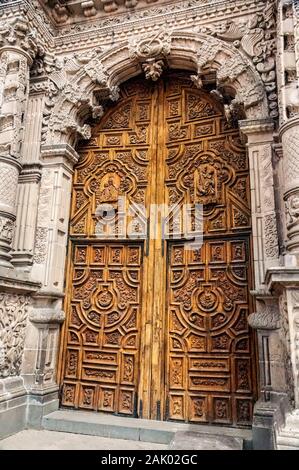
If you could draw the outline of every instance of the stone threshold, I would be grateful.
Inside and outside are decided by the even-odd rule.
[[[90,412],[70,410],[59,410],[51,413],[43,417],[42,422],[42,428],[46,430],[53,431],[67,432],[75,434],[81,434],[119,439],[131,440],[164,444],[170,444],[178,433],[182,436],[182,434],[189,435],[200,438],[207,437],[218,439],[222,437],[226,439],[231,438],[239,449],[247,448],[251,448],[252,437],[252,433],[250,429],[235,428],[221,426],[181,423],[141,419],[116,416],[103,413]]]

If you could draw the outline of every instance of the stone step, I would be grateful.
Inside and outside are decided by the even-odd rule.
[[[42,424],[43,429],[51,431],[69,432],[70,433],[105,437],[112,438],[165,444],[178,445],[177,438],[181,435],[181,442],[184,434],[186,438],[185,445],[195,445],[196,439],[201,440],[209,438],[205,445],[208,446],[214,441],[220,442],[221,438],[225,438],[224,447],[234,449],[251,448],[252,436],[251,430],[247,429],[233,428],[218,426],[202,425],[150,420],[122,417],[102,413],[68,410],[58,410],[43,417]]]
[[[298,450],[299,450],[299,432],[294,432],[293,430],[287,429],[282,430],[277,438],[277,446],[279,450],[284,450],[288,447],[289,449]]]
[[[287,416],[286,422],[286,426],[289,427],[294,427],[295,429],[299,429],[299,414],[297,413],[292,413]]]
[[[299,414],[297,410],[287,415],[285,427],[281,429],[277,437],[277,448],[280,450],[299,450]]]

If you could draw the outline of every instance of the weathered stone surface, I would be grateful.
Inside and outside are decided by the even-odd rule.
[[[148,443],[137,441],[130,441],[122,439],[105,438],[94,436],[84,436],[76,434],[48,431],[42,430],[44,431],[27,430],[19,433],[13,436],[0,441],[0,450],[95,450],[93,451],[106,450],[110,451],[117,450],[166,450],[168,445]]]
[[[186,432],[176,432],[174,439],[171,442],[169,448],[173,450],[243,450],[243,440],[239,438],[235,437],[231,437],[215,435],[210,435],[206,433]]]

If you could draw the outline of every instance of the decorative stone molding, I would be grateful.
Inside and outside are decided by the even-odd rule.
[[[232,47],[239,49],[242,54],[250,59],[251,63],[259,74],[264,86],[249,86],[244,90],[245,94],[244,98],[245,102],[249,99],[262,99],[264,91],[266,91],[269,103],[269,115],[272,119],[278,117],[277,89],[276,82],[275,62],[276,40],[276,21],[275,14],[276,8],[274,0],[267,0],[264,10],[255,14],[248,22],[243,24],[233,20],[229,20],[220,25],[213,25],[205,27],[206,31],[220,39],[230,43]],[[206,42],[203,49],[203,54],[199,54],[198,67],[199,77],[203,72],[205,65],[213,62],[222,44],[211,36]],[[244,72],[246,66],[239,57],[235,59],[228,60],[225,68],[219,73],[218,82],[225,80],[229,77],[233,81]]]
[[[41,177],[41,169],[42,167],[40,163],[26,163],[25,165],[24,163],[21,172],[19,176],[19,184],[30,183],[37,183],[40,181]]]
[[[51,102],[47,108],[43,130],[43,142],[47,145],[60,142],[74,146],[79,133],[84,138],[89,138],[89,128],[84,125],[84,120],[97,114],[98,108],[102,114],[107,99],[117,100],[118,96],[118,85],[123,81],[135,76],[142,66],[148,78],[156,80],[162,72],[163,66],[162,61],[166,59],[169,66],[173,68],[182,68],[189,69],[191,73],[198,68],[199,60],[205,72],[216,71],[220,78],[221,88],[228,86],[236,95],[236,102],[240,107],[241,101],[245,105],[247,117],[267,117],[268,111],[265,88],[259,75],[247,59],[232,45],[218,39],[186,32],[166,32],[161,29],[158,33],[149,35],[145,38],[129,41],[107,51],[98,51],[89,56],[83,57],[77,55],[66,60],[57,80],[55,73],[50,76],[51,81],[56,83],[56,90],[51,96]],[[212,45],[210,59],[207,64],[207,56],[202,60],[210,40]],[[233,77],[231,76],[232,64],[235,64]],[[228,113],[233,113],[231,108]]]
[[[24,295],[5,294],[1,293],[0,296],[0,378],[15,376],[20,375],[20,370],[24,346],[26,323],[27,325],[27,309],[29,302],[29,297]]]
[[[58,0],[54,0],[50,2],[47,0],[39,0],[39,2],[45,9],[53,21],[55,23],[59,26],[70,22],[75,22],[77,18],[83,19],[86,18],[92,18],[96,16],[104,17],[113,15],[114,14],[125,13],[129,14],[132,9],[138,9],[150,6],[150,4],[158,2],[158,0],[80,0],[74,0],[70,2],[67,0],[62,3]],[[159,0],[160,4],[168,0]]]
[[[248,316],[248,322],[251,327],[255,329],[268,330],[275,330],[280,328],[280,314],[277,299],[270,298],[266,298],[261,299],[257,299],[257,312],[253,313]]]

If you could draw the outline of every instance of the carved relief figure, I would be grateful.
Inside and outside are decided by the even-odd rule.
[[[117,202],[119,194],[119,188],[120,187],[115,184],[115,178],[111,175],[109,175],[108,178],[103,178],[99,195],[100,195],[100,202],[102,203]]]
[[[216,203],[217,199],[217,176],[215,168],[209,164],[205,164],[200,166],[198,170],[195,173],[195,198],[197,203],[207,204]]]
[[[288,201],[286,203],[286,207],[287,213],[289,217],[289,224],[293,224],[294,222],[298,222],[299,216],[299,195],[295,195],[291,197],[290,197]]]

